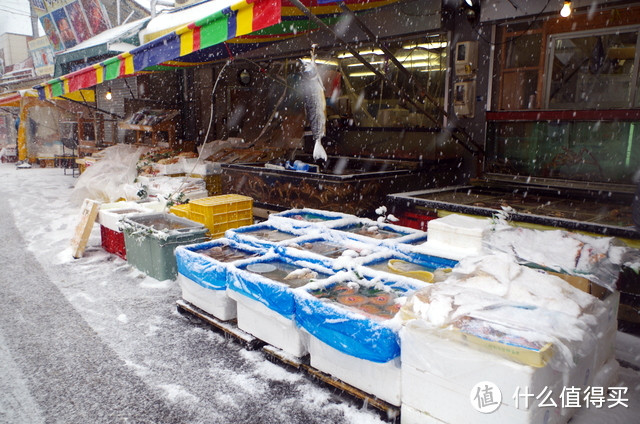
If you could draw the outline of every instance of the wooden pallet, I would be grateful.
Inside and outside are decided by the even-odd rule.
[[[186,301],[180,299],[176,301],[178,312],[189,314],[238,341],[248,350],[260,349],[268,359],[272,359],[284,365],[304,372],[312,378],[339,390],[343,393],[362,401],[366,404],[375,408],[390,422],[399,422],[400,408],[390,404],[310,366],[308,356],[301,358],[296,357],[280,349],[266,343],[238,328],[236,320],[221,321],[199,308]]]
[[[218,319],[192,304],[181,299],[176,301],[177,307],[179,313],[187,313],[198,318],[201,321],[209,325],[215,329],[222,332],[226,335],[229,335],[243,345],[248,350],[255,350],[262,347],[266,344],[252,335],[242,330],[237,327],[236,320],[222,321]]]

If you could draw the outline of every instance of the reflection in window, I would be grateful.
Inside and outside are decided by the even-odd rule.
[[[486,171],[516,175],[628,184],[630,184],[640,162],[640,122],[561,122],[548,122],[490,122],[489,127],[489,139],[495,141],[488,144],[487,167]]]
[[[348,104],[348,110],[356,126],[369,127],[427,127],[433,124],[428,118],[401,99],[396,90],[370,70],[348,52],[337,53],[338,67],[343,77],[345,100]],[[445,78],[447,63],[447,47],[446,36],[435,35],[408,42],[398,43],[388,46],[395,56],[410,73],[409,79],[400,72],[390,60],[385,57],[381,50],[373,49],[364,49],[358,52],[382,73],[388,75],[399,86],[404,88],[408,96],[423,103],[435,118],[439,116],[437,108],[444,106]],[[436,101],[436,105],[429,101],[428,97]]]
[[[552,37],[550,60],[548,67],[548,92],[547,101],[550,109],[590,109],[623,108],[632,106],[635,89],[635,83],[633,85],[635,53],[638,36],[638,30],[617,33],[585,35],[577,37],[562,36],[557,38]]]

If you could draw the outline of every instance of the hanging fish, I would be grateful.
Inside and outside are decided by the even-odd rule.
[[[327,154],[321,142],[326,132],[326,103],[323,84],[319,76],[315,61],[315,54],[312,53],[310,62],[303,62],[304,67],[303,74],[304,99],[306,118],[310,125],[314,143],[313,156],[314,160],[327,160]]]

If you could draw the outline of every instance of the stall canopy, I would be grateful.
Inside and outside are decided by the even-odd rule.
[[[30,109],[37,106],[44,107],[54,107],[62,101],[69,101],[87,103],[95,103],[95,92],[92,90],[80,90],[61,97],[56,97],[49,100],[44,100],[40,99],[36,90],[30,89],[24,89],[0,94],[0,107],[20,107],[19,111],[20,123],[18,129],[17,143],[18,147],[18,159],[23,160],[28,158],[27,143],[27,126]],[[32,156],[33,161],[36,158]]]
[[[274,42],[303,34],[317,28],[302,12],[285,0],[211,0],[175,13],[168,13],[169,18],[163,17],[158,26],[152,20],[141,35],[144,40],[150,40],[139,47],[34,87],[42,98],[55,97],[121,77],[133,75],[137,72],[170,69],[183,66],[191,66],[225,58]],[[333,0],[303,0],[315,14],[328,23],[339,18],[340,8]],[[399,0],[344,0],[353,11],[367,10],[393,3]],[[204,17],[176,27],[185,17],[203,16]]]

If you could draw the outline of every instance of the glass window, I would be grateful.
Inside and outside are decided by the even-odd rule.
[[[634,81],[638,72],[634,67],[636,56],[636,47],[638,40],[638,29],[609,33],[597,33],[575,36],[565,34],[551,37],[551,49],[547,66],[547,104],[550,109],[593,109],[626,108],[636,104],[634,100],[636,88]]]

